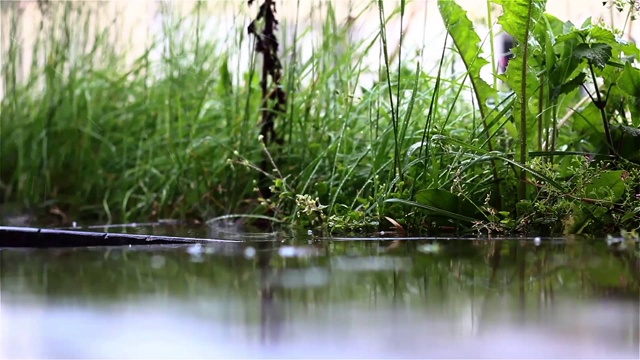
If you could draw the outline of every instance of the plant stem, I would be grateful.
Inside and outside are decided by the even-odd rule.
[[[613,146],[613,142],[605,109],[606,105],[606,100],[603,100],[599,87],[597,86],[596,77],[592,62],[589,60],[589,68],[595,87],[596,91],[596,101],[595,106],[599,109],[603,123],[603,126],[605,134],[605,138],[609,150],[609,154],[613,156],[617,159],[618,155]]]
[[[520,137],[519,141],[520,145],[520,156],[519,161],[521,166],[526,166],[527,158],[527,112],[528,108],[527,85],[528,52],[528,38],[531,25],[532,5],[530,5],[528,10],[529,14],[527,21],[526,28],[525,38],[522,44],[523,48],[522,70],[521,79],[522,77],[521,87],[520,110]],[[518,195],[518,200],[524,200],[526,197],[527,175],[526,171],[520,170],[520,179]]]
[[[398,121],[398,116],[396,106],[394,105],[393,92],[391,84],[390,63],[387,44],[386,29],[383,0],[378,0],[380,23],[380,36],[382,43],[386,74],[386,79],[390,104],[391,115],[393,127],[394,143],[394,168],[393,170],[394,178],[397,176],[401,178],[402,177],[400,163],[400,153],[398,135],[399,130]]]
[[[491,55],[491,70],[497,72],[497,70],[494,53],[496,53],[495,49],[494,36],[492,16],[491,1],[487,0],[486,2],[487,6],[487,25],[489,29],[489,38],[492,57]],[[497,90],[497,77],[493,75],[493,88]]]
[[[538,103],[538,113],[537,117],[538,127],[538,150],[543,152],[543,122],[545,117],[543,115],[545,108],[544,75],[540,79],[540,84],[541,84],[539,92]]]
[[[550,131],[547,135],[547,150],[553,152],[550,156],[550,161],[553,165],[554,159],[553,151],[555,153],[558,127],[558,121],[557,114],[558,116],[557,107],[557,100],[553,100],[552,111],[552,125]],[[549,144],[551,145],[549,150]]]

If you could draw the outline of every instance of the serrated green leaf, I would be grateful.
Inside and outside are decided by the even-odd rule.
[[[577,58],[583,59],[587,59],[599,68],[603,69],[611,57],[612,55],[612,47],[608,44],[603,43],[599,43],[587,44],[583,43],[578,45],[574,49],[573,56]]]
[[[484,81],[480,76],[481,69],[489,63],[486,59],[480,57],[482,50],[479,45],[481,40],[474,29],[473,23],[468,19],[467,14],[455,1],[449,0],[439,0],[438,3],[439,10],[449,34],[454,42],[455,46],[458,51],[467,70],[481,111],[481,116],[484,118],[490,111],[487,104],[488,99],[496,96],[497,91]]]
[[[498,21],[505,31],[511,35],[520,43],[531,40],[530,33],[534,28],[543,15],[546,7],[546,0],[494,0],[495,3],[501,5],[504,11]]]
[[[564,24],[564,31],[562,35],[557,36],[556,40],[558,43],[568,41],[573,41],[581,39],[582,31],[581,30],[576,28],[574,24],[569,21]]]
[[[592,43],[602,42],[603,43],[610,43],[617,42],[616,37],[610,30],[600,26],[592,26],[588,34],[590,39]]]

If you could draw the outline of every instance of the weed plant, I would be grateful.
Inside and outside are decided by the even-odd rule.
[[[379,32],[364,41],[349,41],[349,26],[338,22],[330,2],[313,9],[326,15],[317,37],[312,30],[294,26],[293,36],[279,28],[282,77],[279,84],[287,95],[286,107],[272,124],[281,141],[266,143],[259,139],[263,106],[260,75],[260,57],[246,31],[251,15],[237,25],[228,44],[205,36],[206,3],[198,3],[188,16],[176,16],[168,5],[163,7],[162,39],[154,39],[133,62],[116,44],[128,36],[119,33],[117,23],[99,27],[94,20],[96,9],[79,2],[51,2],[47,7],[32,49],[22,47],[20,29],[27,20],[16,11],[3,11],[2,66],[4,95],[0,108],[0,201],[67,215],[65,219],[89,219],[102,222],[123,222],[162,218],[205,219],[232,214],[268,215],[269,219],[334,233],[391,230],[401,233],[455,232],[459,234],[509,232],[540,234],[612,232],[624,229],[631,231],[640,227],[640,75],[637,46],[622,40],[621,32],[590,20],[574,25],[544,13],[545,0],[498,0],[486,2],[504,9],[497,23],[516,40],[508,70],[489,85],[480,75],[481,69],[494,65],[495,44],[491,38],[481,39],[463,9],[451,0],[437,1],[449,36],[443,41],[441,60],[435,69],[426,68],[420,56],[391,47],[387,28],[390,21],[407,19],[405,0],[395,9],[384,8],[384,1],[374,1],[368,6],[379,14]],[[20,78],[19,68],[28,51],[34,54],[27,78]],[[270,198],[263,197],[257,182],[261,175],[271,181]],[[363,54],[380,53],[380,63],[373,69],[364,62]],[[616,2],[631,17],[636,14],[632,3]],[[491,59],[485,59],[480,44],[490,42]],[[489,15],[487,27],[498,29]],[[374,83],[366,85],[364,79],[373,75]],[[302,55],[311,44],[311,56]]]

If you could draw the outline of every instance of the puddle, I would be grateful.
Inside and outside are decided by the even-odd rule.
[[[401,242],[368,238],[336,241],[274,237],[252,235],[242,241],[118,247],[26,249],[0,249],[0,358],[385,358],[639,358],[639,302],[640,266],[636,251],[614,251],[606,240],[564,241],[559,239],[497,240],[412,239]],[[144,229],[144,233],[181,236],[209,237],[211,228],[185,229],[167,224]],[[114,227],[108,231],[124,231]]]

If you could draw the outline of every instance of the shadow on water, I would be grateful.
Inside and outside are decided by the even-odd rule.
[[[185,228],[174,222],[150,226],[96,227],[86,230],[234,240],[192,244],[34,249],[0,248],[0,356],[4,358],[26,357],[47,358],[173,358],[177,357],[226,358],[317,358],[336,357],[421,358],[429,357],[508,358],[638,358],[640,265],[636,243],[625,249],[613,248],[603,240],[521,240],[389,239],[331,240],[308,237],[289,238],[277,233],[241,233],[233,226]]]

